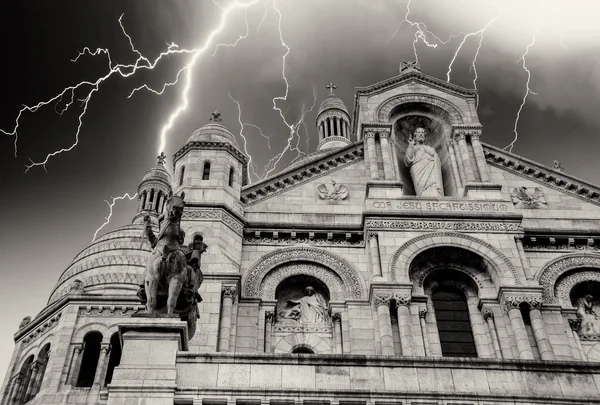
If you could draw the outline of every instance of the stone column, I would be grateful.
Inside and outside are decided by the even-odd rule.
[[[437,321],[433,304],[430,298],[428,298],[426,306],[427,306],[427,311],[426,318],[427,322],[430,347],[431,357],[441,357],[443,356],[440,342],[439,333],[437,326]]]
[[[341,122],[341,135],[346,138],[347,138],[347,126],[345,120],[342,119]]]
[[[529,313],[531,324],[538,348],[539,353],[542,360],[554,360],[555,356],[547,333],[540,309],[542,302],[540,300],[530,302],[530,309]]]
[[[375,140],[375,132],[371,130],[365,131],[365,138],[367,145],[367,150],[368,154],[369,164],[370,180],[378,180],[379,178],[377,159],[376,147]]]
[[[481,358],[494,358],[492,350],[491,343],[489,340],[489,334],[487,333],[485,323],[481,313],[478,308],[477,301],[477,297],[467,297],[467,303],[472,331],[474,340],[478,355]]]
[[[142,192],[139,197],[139,201],[138,212],[140,212],[145,209],[145,204],[146,192]]]
[[[532,280],[533,276],[531,273],[526,256],[525,255],[523,244],[523,240],[524,236],[522,235],[515,235],[515,241],[520,260],[522,265],[523,271],[523,275],[526,280]]]
[[[481,131],[477,130],[469,132],[471,139],[471,143],[475,157],[476,163],[480,176],[482,182],[490,182],[490,177],[489,170],[487,164],[482,146],[480,140]]]
[[[506,308],[509,316],[520,359],[533,359],[533,355],[524,323],[519,305],[522,303],[522,297],[518,297],[506,297],[505,302]]]
[[[493,311],[490,309],[483,309],[483,318],[487,325],[491,336],[492,343],[496,357],[496,358],[503,359],[502,352],[500,346],[495,324]]]
[[[319,139],[320,141],[324,139],[323,123],[322,120],[318,127],[319,133]]]
[[[21,391],[22,378],[22,374],[18,374],[14,379],[12,386],[8,404],[10,405],[14,404],[18,404],[19,395]]]
[[[389,305],[391,297],[391,293],[375,293],[375,304],[377,309],[379,328],[380,335],[381,353],[383,355],[393,356],[394,354],[393,336],[391,324],[391,319]]]
[[[334,326],[335,348],[335,354],[343,354],[343,341],[341,321],[341,313],[334,313],[332,316]]]
[[[108,358],[108,354],[110,350],[110,345],[102,345],[100,349],[100,353],[99,358],[97,365],[93,383],[94,386],[102,386],[105,375],[106,366]]]
[[[574,353],[574,357],[578,360],[586,361],[587,360],[584,352],[581,343],[578,332],[580,325],[581,321],[578,319],[568,319],[569,324],[573,339],[575,343],[575,347],[576,351]]]
[[[70,383],[72,386],[76,386],[81,366],[82,359],[82,355],[84,344],[80,344],[74,347],[72,360],[71,365],[71,370]]]
[[[378,234],[375,232],[369,232],[368,236],[369,242],[369,249],[371,260],[372,272],[374,278],[382,278],[382,272],[380,258],[378,242]]]
[[[274,321],[274,315],[275,315],[273,311],[265,311],[265,326],[264,349],[264,353],[272,353],[272,325]]]
[[[220,323],[220,328],[218,346],[218,351],[225,352],[229,352],[229,346],[231,330],[231,322],[232,308],[237,292],[237,288],[234,286],[223,286],[222,291],[222,305]]]
[[[31,366],[31,372],[27,387],[25,387],[25,402],[27,401],[35,395],[36,379],[37,381],[39,370],[39,366],[35,360]]]
[[[453,141],[449,141],[448,145],[448,149],[452,168],[453,173],[456,183],[456,187],[459,189],[463,187],[461,176],[459,170],[456,159],[455,151]]]
[[[392,130],[386,129],[381,129],[379,132],[380,136],[380,140],[382,157],[384,169],[384,174],[385,180],[394,180],[395,177],[394,172],[393,162],[391,157],[392,155],[390,147],[389,138]]]
[[[157,213],[160,214],[163,212],[163,206],[165,198],[165,195],[162,193],[160,193],[160,196],[157,209]]]
[[[340,120],[339,117],[335,117],[334,119],[335,119],[336,132],[336,136],[341,136]]]
[[[159,192],[160,191],[156,190],[154,192],[152,204],[151,210],[153,211],[157,211],[158,203],[158,198]]]
[[[328,137],[332,136],[333,126],[332,118],[331,117],[327,117],[329,118],[326,118],[326,136]]]
[[[402,354],[404,356],[413,356],[415,349],[413,340],[409,307],[411,299],[410,293],[399,293],[394,296],[396,303],[399,333],[401,342]]]
[[[427,357],[431,356],[431,351],[429,345],[428,331],[427,328],[426,319],[427,309],[423,308],[419,310],[419,315],[422,334],[423,338],[423,342],[425,355]]]
[[[463,131],[457,131],[455,136],[457,140],[459,149],[459,154],[458,158],[462,163],[464,167],[465,175],[466,179],[466,183],[475,182],[475,178],[474,173],[469,157],[467,143],[466,145],[465,132]]]

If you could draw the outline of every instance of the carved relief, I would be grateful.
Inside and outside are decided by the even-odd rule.
[[[541,309],[542,301],[542,297],[537,295],[520,295],[516,296],[504,296],[504,304],[507,311],[514,308],[519,308],[522,303],[527,303],[531,308],[536,309]]]
[[[563,307],[570,307],[571,305],[570,293],[574,286],[580,283],[588,281],[596,281],[600,282],[600,271],[588,270],[586,271],[578,271],[565,277],[562,277],[556,284],[554,288],[554,295]]]
[[[511,194],[512,201],[516,208],[529,209],[533,209],[546,208],[548,204],[543,192],[541,188],[537,187],[533,189],[525,187],[517,187],[519,188],[514,188]]]
[[[439,221],[417,220],[383,219],[370,219],[365,222],[367,229],[397,229],[432,230],[471,231],[496,232],[522,232],[523,230],[521,223],[491,222],[459,221]]]
[[[211,221],[215,220],[219,221],[223,223],[232,229],[232,230],[241,235],[243,230],[243,224],[237,220],[227,212],[223,210],[213,210],[191,209],[188,208],[183,212],[182,219],[189,220],[206,220]]]
[[[264,299],[272,300],[275,299],[275,294],[277,287],[284,280],[292,276],[299,275],[304,275],[311,276],[320,280],[329,288],[332,300],[337,301],[345,300],[347,294],[343,280],[334,272],[317,264],[309,263],[288,263],[275,269],[267,274],[264,278],[260,287],[260,291],[259,296]]]
[[[404,94],[389,99],[379,106],[376,112],[376,114],[380,123],[387,122],[389,118],[390,113],[396,106],[407,103],[416,103],[414,102],[429,104],[436,106],[448,113],[452,124],[462,124],[463,120],[462,115],[459,109],[445,100],[434,96],[423,94]]]
[[[392,297],[395,299],[397,307],[402,305],[406,306],[409,306],[411,302],[411,298],[412,298],[410,293],[397,293]]]
[[[138,307],[130,306],[88,306],[84,307],[79,307],[78,312],[78,316],[103,317],[126,316],[130,316],[144,310],[144,306],[136,306]]]
[[[600,255],[586,254],[575,254],[554,260],[541,271],[541,275],[539,281],[543,289],[543,298],[545,303],[559,303],[558,297],[555,296],[555,287],[556,281],[560,275],[569,270],[580,267],[591,267],[600,268]]]
[[[587,293],[584,297],[579,299],[577,303],[577,317],[580,322],[579,328],[577,332],[582,340],[600,340],[600,313],[596,307],[593,296]]]
[[[27,345],[39,337],[45,334],[52,329],[57,325],[62,313],[58,313],[41,324],[35,329],[30,332],[23,340],[23,345]]]
[[[374,297],[375,306],[388,305],[392,298],[393,298],[393,294],[390,292],[376,292],[373,297]]]
[[[332,181],[331,185],[321,184],[317,187],[317,192],[320,199],[323,200],[335,201],[344,200],[348,197],[349,193],[348,187],[342,184],[338,184],[334,181]]]

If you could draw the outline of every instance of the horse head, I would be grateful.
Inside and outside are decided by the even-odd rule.
[[[167,200],[166,205],[166,214],[170,221],[180,221],[185,205],[184,197],[185,199],[185,194],[183,191],[179,196],[170,194]]]

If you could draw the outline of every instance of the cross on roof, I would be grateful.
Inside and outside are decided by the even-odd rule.
[[[409,71],[413,70],[420,71],[420,66],[418,62],[416,61],[402,61],[401,64],[400,71],[401,73],[408,70]]]
[[[167,157],[164,153],[165,152],[161,152],[161,154],[157,157],[158,161],[158,163],[164,165]]]
[[[210,121],[216,122],[220,122],[223,120],[219,117],[221,117],[221,113],[217,110],[215,110],[212,114],[211,112],[212,118],[210,118]]]
[[[338,87],[331,82],[325,87],[330,90],[330,95],[334,94],[333,93],[333,90],[337,88]]]

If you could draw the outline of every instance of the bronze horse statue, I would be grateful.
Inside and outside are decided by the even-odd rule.
[[[177,317],[188,322],[188,333],[190,338],[194,335],[198,313],[197,305],[202,299],[198,292],[203,277],[200,267],[200,257],[208,249],[201,236],[196,236],[187,248],[183,245],[185,234],[181,228],[180,223],[185,205],[183,191],[180,196],[170,195],[166,203],[166,210],[159,220],[161,227],[158,236],[154,236],[149,216],[144,216],[145,226],[145,235],[148,239],[153,249],[152,253],[147,262],[144,277],[144,283],[137,294],[146,306],[146,316],[169,317]]]

